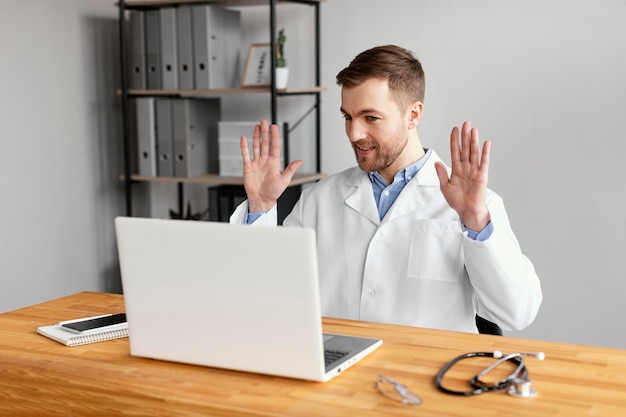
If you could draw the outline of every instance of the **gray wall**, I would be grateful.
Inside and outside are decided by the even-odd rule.
[[[496,0],[395,0],[385,3],[383,20],[379,3],[356,0],[329,0],[322,5],[322,82],[328,89],[323,95],[323,170],[330,174],[353,164],[353,156],[343,130],[338,90],[333,76],[363,49],[391,42],[412,49],[424,63],[427,79],[425,113],[419,128],[422,141],[447,158],[449,129],[469,119],[480,129],[481,138],[493,140],[490,185],[503,196],[523,249],[534,262],[543,283],[545,300],[535,324],[514,336],[626,348],[626,339],[621,325],[626,309],[620,297],[626,292],[620,261],[626,251],[625,199],[620,182],[620,160],[625,156],[626,104],[623,76],[626,72],[626,0],[535,0],[519,2]],[[120,172],[118,73],[116,10],[112,2],[97,0],[29,0],[4,4],[0,18],[0,120],[3,157],[0,166],[0,266],[0,312],[83,290],[119,291],[112,219],[124,211]],[[287,52],[292,70],[290,85],[310,85],[310,41],[298,31],[311,25],[305,6],[286,6],[279,15],[279,25],[288,28]],[[263,96],[224,100],[223,113],[241,112],[229,119],[251,120],[268,116]],[[244,43],[266,40],[263,7],[246,10]],[[138,187],[156,207],[151,214],[161,217],[175,200],[167,187]],[[304,158],[309,171],[313,169],[309,139],[311,127],[305,123],[298,130],[303,137],[294,142],[294,157]],[[295,121],[308,104],[304,98],[280,102],[289,121]],[[188,191],[204,197],[206,188]]]
[[[451,127],[470,119],[480,130],[481,138],[493,140],[490,186],[504,197],[511,221],[525,253],[532,259],[542,281],[545,301],[534,325],[514,336],[626,348],[623,320],[626,316],[626,281],[622,262],[626,251],[626,205],[622,170],[626,149],[626,82],[626,0],[530,0],[526,1],[496,0],[397,0],[385,2],[383,20],[380,6],[365,7],[361,0],[336,0],[324,4],[324,84],[330,86],[323,105],[324,171],[333,172],[353,163],[352,152],[347,144],[339,112],[339,90],[333,84],[333,77],[360,51],[379,44],[393,43],[412,49],[422,61],[427,75],[425,109],[419,131],[423,143],[449,158],[449,134]]]
[[[119,70],[117,41],[116,10],[112,2],[91,0],[24,1],[3,1],[0,14],[0,141],[1,145],[0,180],[0,312],[84,290],[120,291],[114,250],[112,216],[122,209],[119,161],[119,108],[115,92]]]

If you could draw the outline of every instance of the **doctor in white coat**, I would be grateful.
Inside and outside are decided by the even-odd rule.
[[[478,131],[467,122],[453,129],[450,136],[451,169],[447,168],[433,150],[423,148],[417,129],[423,111],[424,77],[421,65],[411,52],[396,46],[389,45],[373,48],[360,54],[336,77],[342,91],[341,111],[344,116],[346,133],[354,150],[358,166],[325,178],[303,192],[284,225],[314,228],[317,232],[322,313],[326,316],[477,333],[475,318],[476,313],[507,330],[521,330],[534,320],[542,299],[540,283],[532,264],[523,254],[512,230],[501,198],[487,187],[490,143],[485,141],[481,152]],[[231,223],[251,223],[255,225],[277,225],[276,202],[303,161],[293,161],[283,171],[280,160],[280,137],[278,127],[263,121],[253,131],[253,155],[250,159],[246,138],[242,137],[241,145],[244,164],[244,184],[248,199],[237,208],[231,217]]]

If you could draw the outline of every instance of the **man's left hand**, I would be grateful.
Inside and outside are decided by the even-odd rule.
[[[454,127],[451,132],[450,141],[451,160],[452,168],[450,178],[444,164],[439,162],[434,165],[440,182],[441,190],[447,202],[459,215],[461,221],[468,229],[479,232],[490,222],[490,215],[485,200],[487,188],[490,146],[490,141],[483,143],[482,155],[480,151],[478,129],[472,128],[470,122],[464,122],[460,132],[458,127]]]

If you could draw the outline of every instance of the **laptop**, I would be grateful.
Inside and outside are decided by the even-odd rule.
[[[302,228],[264,227],[213,222],[117,217],[115,221],[119,258],[128,325],[131,355],[163,360],[316,381],[327,381],[341,373],[380,346],[383,340],[322,333],[316,241],[315,231]]]

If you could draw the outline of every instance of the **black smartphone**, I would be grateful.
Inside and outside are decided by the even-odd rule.
[[[122,328],[127,321],[124,312],[119,314],[115,314],[77,321],[63,322],[60,323],[62,328],[71,332],[83,334],[97,332],[97,331],[112,330],[116,328]]]

